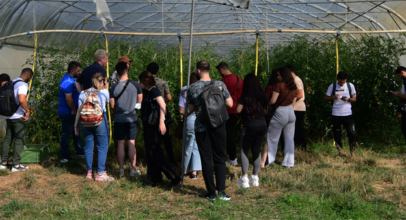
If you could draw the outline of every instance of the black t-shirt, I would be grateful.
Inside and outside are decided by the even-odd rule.
[[[241,97],[240,96],[239,104],[243,105],[243,109],[241,113],[242,117],[243,125],[245,127],[251,127],[266,126],[266,123],[264,115],[264,108],[265,108],[267,104],[267,100],[265,94],[265,93],[260,95],[259,97],[253,98],[245,97],[247,96],[243,93]],[[252,112],[248,113],[247,110],[248,105],[254,105],[252,104],[257,105],[257,108],[250,108]],[[255,111],[253,110],[256,109]]]
[[[161,94],[159,90],[154,86],[153,86],[144,93],[144,96],[141,105],[142,105],[141,109],[142,119],[144,122],[146,121],[152,109],[152,105],[156,105],[159,105],[156,100],[157,97],[161,96]],[[152,104],[151,106],[151,101],[152,103]]]

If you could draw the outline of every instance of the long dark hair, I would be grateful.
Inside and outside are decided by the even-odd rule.
[[[189,79],[189,86],[198,81],[198,77],[196,72],[192,72]],[[182,93],[183,98],[186,98],[186,94],[188,89],[189,88],[185,89]]]
[[[142,83],[145,87],[146,91],[147,90],[151,87],[156,85],[155,79],[154,78],[150,72],[149,71],[145,71],[143,72],[139,75],[139,79],[140,83]]]
[[[266,96],[261,86],[257,77],[254,73],[250,73],[245,76],[244,80],[243,89],[243,95],[245,98],[244,109],[250,119],[254,118],[256,116],[262,116],[263,114],[263,107],[265,103],[266,105]]]
[[[277,74],[277,69],[273,69],[271,73],[271,75],[267,85],[276,85],[278,83]]]
[[[295,85],[294,78],[292,76],[291,71],[286,67],[281,67],[277,69],[277,72],[281,75],[282,79],[282,82],[284,82],[286,86],[287,89],[292,90],[297,90],[296,83]]]

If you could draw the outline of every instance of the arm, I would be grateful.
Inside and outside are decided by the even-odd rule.
[[[159,127],[162,135],[164,135],[166,132],[166,127],[164,121],[166,113],[166,106],[165,102],[162,97],[163,96],[159,96],[156,98],[158,105],[159,103],[160,109],[160,114]]]
[[[138,94],[137,97],[137,103],[142,103],[143,98],[143,94],[141,93],[142,94]]]
[[[115,99],[113,98],[108,99],[111,101],[109,101],[110,103],[110,107],[113,113],[115,111],[115,107],[114,109],[115,105]]]
[[[298,99],[295,101],[298,101],[303,98],[303,89],[298,89],[297,92],[298,94],[296,98]]]
[[[278,93],[274,91],[272,97],[270,101],[270,104],[275,104],[279,96],[279,93]]]
[[[76,137],[77,136],[79,135],[78,122],[79,122],[80,112],[82,110],[82,106],[83,106],[84,105],[79,106],[77,112],[75,120],[74,129]]]
[[[326,95],[324,100],[327,102],[329,102],[333,101],[337,99],[340,99],[341,95],[339,94],[338,94],[334,96],[330,96]]]
[[[68,105],[71,110],[71,114],[74,115],[76,114],[76,108],[74,104],[73,97],[72,99],[72,94],[65,94],[66,101]]]
[[[351,98],[346,98],[342,99],[343,101],[352,102],[356,102],[356,95],[351,95]]]
[[[231,95],[229,98],[225,99],[225,104],[227,108],[232,108],[233,106],[233,101],[231,97]]]
[[[75,87],[76,87],[79,94],[81,93],[82,89],[82,87],[80,83],[79,82],[75,82]]]
[[[243,109],[243,105],[242,104],[238,104],[236,108],[236,113],[239,114],[241,113]]]
[[[23,94],[19,94],[18,97],[19,102],[22,109],[23,108],[25,110],[25,114],[23,118],[25,122],[26,121],[29,119],[29,111],[27,102],[26,97],[27,96]]]
[[[165,99],[166,103],[172,101],[172,97],[171,94],[166,94]]]
[[[292,105],[294,107],[297,101],[297,97],[296,96],[293,100]]]
[[[179,106],[179,112],[181,115],[185,115],[185,107],[183,107]]]
[[[392,92],[393,95],[398,97],[402,99],[406,99],[406,94],[402,94],[401,92]]]
[[[191,113],[195,111],[195,106],[192,104],[188,104],[189,112]]]

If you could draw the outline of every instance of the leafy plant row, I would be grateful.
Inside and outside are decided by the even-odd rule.
[[[349,73],[348,81],[354,83],[357,93],[357,102],[353,104],[353,113],[355,117],[357,132],[361,138],[387,142],[398,142],[400,137],[399,132],[400,120],[396,111],[397,99],[391,95],[390,91],[400,91],[401,83],[395,78],[394,71],[399,62],[399,57],[404,55],[403,42],[397,39],[387,39],[370,36],[364,36],[358,40],[339,40],[339,63],[340,69]],[[331,38],[320,41],[308,39],[304,36],[300,36],[285,44],[276,46],[267,51],[264,40],[260,40],[259,47],[259,55],[258,76],[264,88],[269,79],[272,69],[289,64],[295,68],[297,75],[304,81],[307,109],[305,123],[308,138],[315,140],[321,140],[332,137],[330,120],[331,110],[330,104],[323,101],[329,84],[335,82],[336,66],[335,38]],[[58,142],[60,138],[60,122],[57,114],[58,98],[58,87],[60,80],[65,73],[69,62],[74,60],[82,63],[82,69],[89,65],[93,62],[93,54],[98,49],[105,49],[104,41],[96,38],[93,43],[87,47],[75,48],[68,45],[63,47],[59,45],[43,48],[39,48],[30,104],[33,110],[32,118],[28,127],[28,137],[31,142]],[[155,41],[134,42],[125,42],[117,41],[110,44],[109,49],[109,72],[112,73],[118,58],[125,55],[134,60],[130,67],[130,79],[138,82],[138,76],[150,62],[156,62],[160,65],[159,76],[168,81],[173,99],[168,105],[174,122],[169,130],[171,134],[180,120],[178,112],[178,98],[180,91],[180,55],[178,45],[171,45],[165,49]],[[255,44],[244,50],[234,50],[229,58],[224,58],[215,52],[215,45],[208,44],[194,50],[192,56],[192,65],[203,59],[209,61],[212,66],[211,71],[211,76],[216,79],[221,79],[215,68],[220,61],[228,61],[231,71],[241,77],[255,71]],[[183,84],[187,83],[187,72],[188,56],[184,53],[183,60]],[[141,136],[142,128],[138,134]],[[32,59],[26,62],[32,63]]]

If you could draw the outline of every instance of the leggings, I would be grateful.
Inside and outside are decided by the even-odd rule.
[[[242,143],[240,148],[241,160],[242,170],[242,174],[248,174],[249,162],[248,155],[250,147],[253,156],[254,164],[253,173],[254,175],[258,175],[260,169],[261,163],[261,156],[260,154],[262,142],[263,142],[265,133],[266,133],[266,126],[264,125],[265,126],[247,127],[243,127],[242,134]]]

